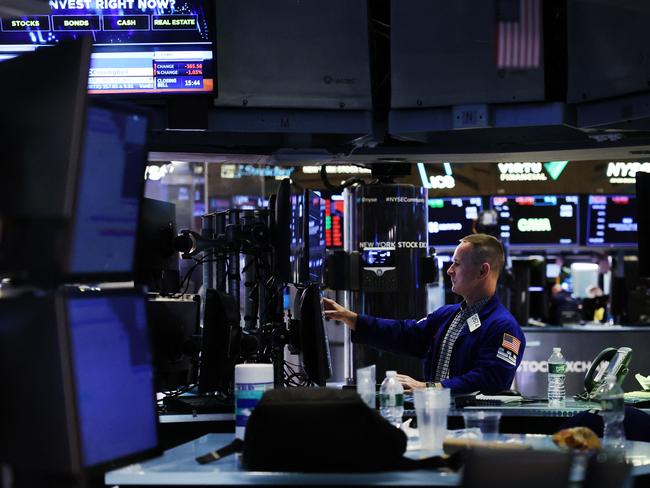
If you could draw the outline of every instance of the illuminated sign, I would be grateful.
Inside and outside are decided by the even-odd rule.
[[[552,180],[557,180],[566,167],[569,161],[550,161],[545,163],[537,162],[505,162],[497,163],[500,175],[500,181],[548,181],[549,175]]]
[[[370,169],[352,165],[326,165],[326,174],[368,174],[372,173]],[[321,170],[321,166],[303,166],[301,171],[305,174],[318,174]]]
[[[292,167],[263,166],[222,164],[221,169],[221,178],[226,179],[238,179],[244,177],[272,177],[276,179],[282,179],[290,177],[296,168]]]
[[[417,167],[421,178],[422,186],[428,189],[451,189],[455,187],[455,178],[453,177],[450,163],[445,162],[443,165],[445,171],[445,175],[440,175],[428,176],[425,167],[423,163],[417,163]]]
[[[611,184],[634,184],[637,171],[640,172],[650,173],[650,162],[615,162],[613,161],[608,163],[606,173],[608,179]]]
[[[522,218],[517,221],[517,227],[520,232],[551,232],[552,229],[550,220],[547,218]]]

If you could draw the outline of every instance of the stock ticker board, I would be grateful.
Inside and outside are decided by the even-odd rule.
[[[197,0],[50,0],[50,15],[7,17],[0,19],[0,61],[43,47],[54,45],[65,40],[90,35],[94,44],[88,83],[89,93],[146,94],[188,92],[212,92],[214,88],[213,44],[210,32],[209,17],[204,8],[205,2]]]

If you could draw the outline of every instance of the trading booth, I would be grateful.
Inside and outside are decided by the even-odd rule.
[[[0,488],[134,486],[348,485],[453,486],[644,486],[650,479],[650,123],[646,28],[650,15],[646,1],[425,0],[0,0],[0,383]],[[463,336],[483,334],[479,311],[460,321],[470,307],[457,292],[458,245],[477,233],[501,244],[504,262],[484,303],[501,303],[516,330],[499,337],[497,357],[513,368],[505,389],[447,390],[454,353],[477,358],[482,344],[462,349]],[[425,412],[436,411],[435,449],[425,449]],[[386,347],[362,345],[363,328],[373,322]],[[381,380],[394,370],[407,390],[390,394]],[[479,357],[476,368],[496,377],[495,358]],[[554,401],[549,384],[561,381],[566,399]],[[422,405],[425,392],[444,397],[444,405]],[[471,418],[497,420],[491,429],[471,426]],[[403,408],[403,422],[399,429],[385,419]],[[444,325],[428,325],[457,309]],[[423,338],[402,348],[403,337]],[[478,257],[481,270],[491,257]],[[558,347],[566,361],[555,362]]]

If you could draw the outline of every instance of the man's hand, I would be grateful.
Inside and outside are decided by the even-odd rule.
[[[342,322],[346,325],[353,331],[356,330],[357,314],[343,307],[333,300],[323,297],[324,312],[323,312],[326,318],[332,320],[337,320]]]
[[[426,383],[418,381],[407,375],[397,374],[397,379],[402,385],[406,393],[411,393],[415,389],[422,388],[426,388]]]

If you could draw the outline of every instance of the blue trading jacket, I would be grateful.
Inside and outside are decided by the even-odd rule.
[[[525,349],[525,339],[522,329],[507,309],[503,306],[495,295],[483,307],[478,315],[481,325],[472,332],[466,322],[454,345],[449,368],[449,378],[442,381],[444,387],[451,388],[454,393],[481,391],[485,393],[495,393],[510,388]],[[353,342],[366,344],[390,352],[422,358],[425,381],[433,381],[441,345],[446,329],[460,308],[460,304],[441,307],[420,320],[402,320],[382,319],[360,314],[357,320],[356,331],[351,334]]]

